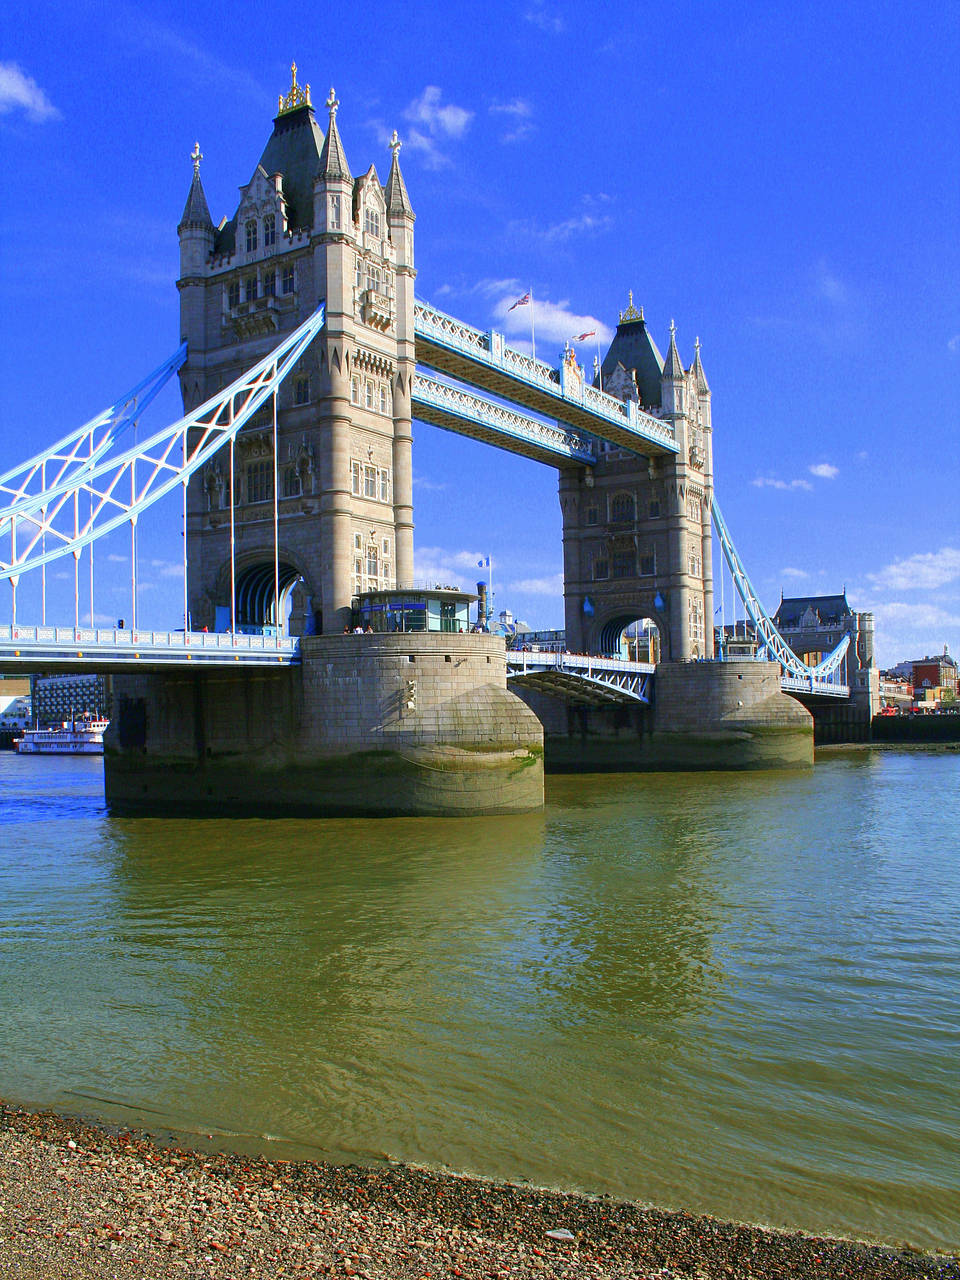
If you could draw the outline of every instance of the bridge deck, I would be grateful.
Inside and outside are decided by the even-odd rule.
[[[672,424],[608,395],[563,368],[557,370],[507,345],[503,335],[493,331],[486,333],[419,302],[415,306],[416,357],[418,362],[622,447],[645,454],[669,455],[679,452]]]
[[[287,667],[300,662],[299,643],[296,638],[223,633],[58,627],[0,626],[0,668],[12,672],[91,672],[109,674],[124,671],[181,668],[255,666],[269,670]]]

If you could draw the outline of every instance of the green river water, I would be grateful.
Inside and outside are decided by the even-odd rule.
[[[460,820],[190,821],[111,819],[102,804],[102,761],[0,756],[0,1096],[74,1113],[267,1153],[366,1162],[386,1157],[762,1222],[949,1249],[960,1245],[960,754],[855,750],[822,756],[814,770],[794,773],[548,777],[546,811],[525,817]]]

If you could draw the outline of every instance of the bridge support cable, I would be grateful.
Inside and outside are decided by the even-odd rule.
[[[186,360],[188,347],[184,344],[147,377],[101,413],[39,454],[0,475],[0,535],[4,534],[12,515],[40,510],[45,504],[48,489],[77,478],[95,465],[112,446],[126,428],[137,420]]]
[[[832,652],[813,668],[804,663],[785,641],[762,605],[736,548],[715,498],[711,502],[712,517],[735,588],[755,629],[762,652],[781,665],[785,686],[815,692],[818,685],[826,685],[838,674],[850,643],[850,636],[845,636]]]
[[[228,387],[180,419],[117,456],[106,451],[91,464],[85,460],[81,475],[73,471],[45,489],[40,503],[21,508],[16,503],[1,514],[10,530],[10,559],[0,558],[0,577],[14,584],[21,574],[71,554],[77,559],[84,548],[127,523],[134,527],[141,514],[205,466],[226,445],[232,447],[238,433],[283,382],[324,324],[324,308],[322,302],[315,312],[270,353]],[[89,512],[81,522],[79,495],[89,495]],[[233,514],[233,468],[231,464],[231,519]]]

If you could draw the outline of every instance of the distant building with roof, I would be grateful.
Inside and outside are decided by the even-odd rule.
[[[809,666],[814,667],[831,653],[846,635],[851,640],[841,668],[842,678],[851,689],[851,705],[860,717],[871,720],[880,708],[879,673],[874,660],[874,642],[875,622],[873,613],[852,610],[843,591],[837,595],[782,597],[773,619],[781,635],[793,651]]]

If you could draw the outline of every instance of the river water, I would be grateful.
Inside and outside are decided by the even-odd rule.
[[[101,760],[0,757],[0,1096],[268,1153],[361,1161],[389,1158],[681,1207],[749,1221],[949,1248],[960,1242],[960,755],[860,750],[822,756],[814,770],[795,773],[548,777],[546,812],[525,817],[460,820],[113,820],[103,806]]]

